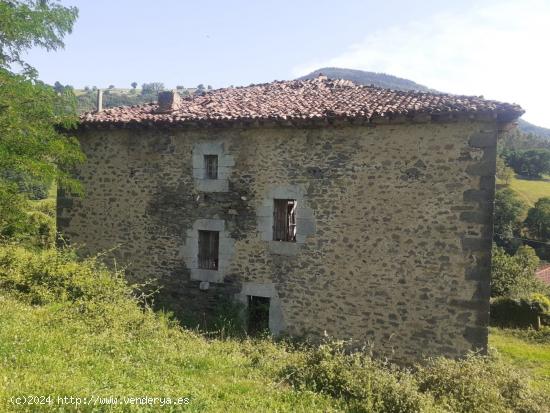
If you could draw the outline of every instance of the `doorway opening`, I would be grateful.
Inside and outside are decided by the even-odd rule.
[[[261,334],[269,331],[269,317],[270,297],[248,296],[248,334],[253,335]]]

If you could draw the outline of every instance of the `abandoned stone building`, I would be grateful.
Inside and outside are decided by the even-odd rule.
[[[88,254],[112,249],[118,266],[124,266],[131,281],[158,280],[162,306],[202,322],[219,310],[220,303],[242,302],[241,313],[250,331],[268,328],[275,335],[318,337],[324,335],[373,345],[374,351],[410,361],[426,355],[459,356],[472,349],[486,349],[489,305],[490,263],[497,135],[524,113],[519,106],[473,97],[387,90],[323,77],[305,81],[281,81],[245,87],[220,89],[182,99],[176,92],[161,92],[158,103],[108,109],[82,115],[77,135],[88,160],[76,172],[86,188],[84,197],[73,197],[59,191],[57,225],[64,238]]]

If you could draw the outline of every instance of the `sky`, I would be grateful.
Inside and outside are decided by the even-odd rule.
[[[60,0],[62,4],[79,8],[79,17],[71,34],[65,38],[65,49],[53,52],[36,49],[29,51],[27,59],[39,72],[41,79],[52,84],[56,81],[76,87],[93,86],[104,88],[110,85],[127,88],[133,82],[162,82],[168,87],[194,87],[200,83],[217,87],[245,85],[294,78],[321,67],[332,66],[387,73],[409,79],[434,89],[455,94],[481,95],[485,98],[517,103],[527,111],[523,118],[537,125],[550,128],[550,112],[548,108],[550,59],[550,0],[457,0],[453,1],[365,0],[316,1],[302,0],[222,0]]]

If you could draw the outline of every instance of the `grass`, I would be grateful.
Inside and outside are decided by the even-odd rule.
[[[487,384],[515,374],[502,366],[493,371],[491,363],[478,358],[464,364],[442,359],[436,365],[420,374],[419,383],[431,387],[428,393],[418,393],[415,376],[395,374],[369,363],[361,367],[340,355],[335,358],[326,352],[323,358],[291,349],[267,340],[207,340],[199,334],[176,327],[162,317],[151,313],[138,320],[140,325],[130,328],[125,317],[132,312],[125,309],[117,316],[122,323],[111,325],[94,316],[86,319],[58,302],[39,306],[34,306],[0,292],[0,412],[31,411],[96,411],[277,412],[337,412],[341,411],[376,412],[479,412],[492,411],[493,398],[500,396]],[[501,331],[492,330],[491,341],[508,359],[537,377],[541,387],[548,388],[542,363],[549,368],[547,345],[528,344]],[[60,405],[57,398],[70,397],[135,397],[188,398],[190,404],[164,407],[152,406],[120,405],[116,406]],[[390,410],[347,404],[347,392],[361,401],[362,391],[368,398],[378,396],[394,407]],[[52,404],[30,406],[9,404],[10,397],[22,395],[51,396]],[[290,386],[278,372],[290,367],[298,386]],[[447,392],[458,393],[454,396],[465,399],[458,404],[448,406]],[[529,408],[524,412],[546,412],[544,408]],[[363,374],[369,379],[364,383],[356,379]],[[511,412],[516,409],[497,409],[493,411]],[[311,359],[304,365],[303,356]]]
[[[295,391],[290,386],[273,381],[262,369],[255,367],[242,350],[254,344],[216,340],[208,342],[199,335],[155,323],[149,326],[156,329],[145,334],[130,334],[117,328],[103,330],[68,317],[66,311],[53,305],[34,307],[5,296],[0,298],[0,403],[5,403],[3,411],[17,411],[17,406],[8,404],[9,397],[19,395],[50,395],[55,399],[66,396],[83,397],[92,395],[100,397],[146,396],[179,398],[188,396],[190,405],[177,407],[172,411],[206,412],[281,411],[295,412],[339,411],[338,403],[328,397],[308,391]],[[32,411],[61,411],[61,406],[36,406]],[[278,358],[285,358],[284,350],[272,347]],[[122,407],[113,411],[138,411],[134,408]],[[93,411],[92,407],[80,406],[83,411]],[[21,405],[19,412],[26,410]],[[157,406],[149,411],[156,411]]]
[[[539,198],[550,196],[550,177],[546,176],[542,179],[538,180],[520,178],[522,177],[516,175],[511,181],[509,187],[517,193],[521,199],[525,201],[531,208]]]
[[[492,328],[490,336],[490,345],[497,349],[500,354],[507,360],[517,367],[525,371],[533,377],[535,386],[550,394],[550,341],[542,342],[538,342],[529,339],[519,331]]]
[[[123,412],[127,411],[254,412],[287,412],[426,413],[444,412],[473,413],[498,412],[548,413],[550,398],[547,385],[547,344],[523,343],[499,330],[492,331],[492,342],[507,357],[471,355],[460,361],[440,357],[422,362],[409,369],[372,359],[367,352],[348,354],[344,343],[332,342],[318,346],[292,346],[265,338],[260,340],[205,337],[197,332],[183,329],[166,315],[140,306],[122,273],[109,270],[96,259],[78,260],[73,251],[51,249],[39,250],[6,245],[0,247],[0,412],[35,411]],[[190,403],[169,406],[124,404],[124,397],[154,397],[175,400],[187,398]],[[16,405],[9,402],[13,396],[50,396],[49,403],[38,405]],[[108,406],[88,403],[88,398],[118,398],[122,404]],[[59,403],[66,397],[79,397],[80,405]],[[540,383],[533,385],[530,374]]]

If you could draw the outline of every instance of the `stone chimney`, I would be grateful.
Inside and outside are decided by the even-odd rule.
[[[167,112],[171,112],[180,108],[181,98],[179,94],[175,89],[170,91],[163,91],[159,92],[158,97],[158,107],[157,111],[165,113]]]
[[[98,89],[97,92],[97,102],[96,109],[97,107],[97,112],[101,112],[103,109],[102,103],[103,91],[100,89]]]

